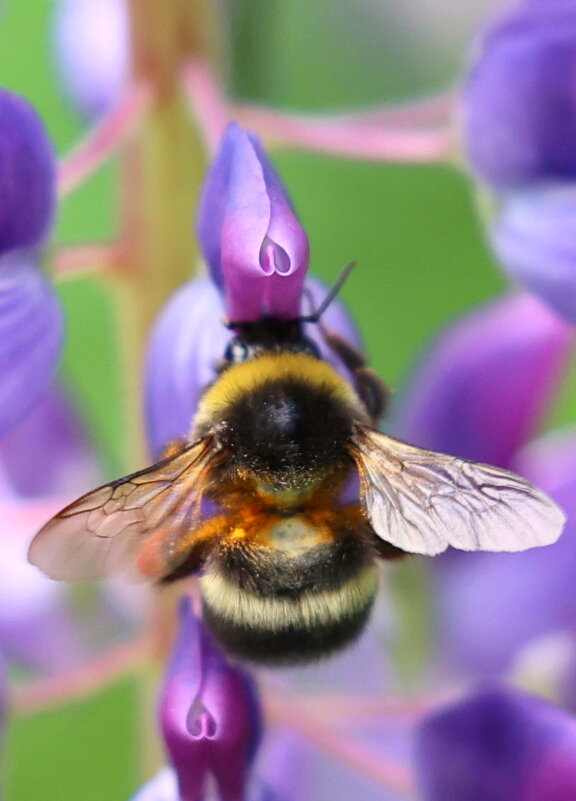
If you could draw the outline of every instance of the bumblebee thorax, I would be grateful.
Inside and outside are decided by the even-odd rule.
[[[316,476],[339,470],[349,462],[349,445],[356,422],[365,416],[361,405],[353,391],[331,366],[320,360],[305,354],[264,354],[253,360],[230,367],[204,395],[195,424],[196,436],[211,431],[221,447],[230,454],[229,465],[245,468],[277,489],[304,486],[314,482]]]

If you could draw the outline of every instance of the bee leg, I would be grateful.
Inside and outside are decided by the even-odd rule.
[[[352,372],[356,391],[372,419],[376,422],[384,415],[388,407],[390,394],[388,389],[378,376],[368,365],[362,352],[343,339],[337,334],[323,329],[322,333],[327,344],[339,357],[344,364]]]
[[[161,455],[161,460],[171,459],[172,458],[179,455],[181,453],[188,447],[189,443],[184,439],[175,439],[168,442],[164,448]]]

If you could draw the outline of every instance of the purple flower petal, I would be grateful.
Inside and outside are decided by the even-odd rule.
[[[245,321],[256,320],[266,315],[287,319],[298,316],[304,279],[308,266],[309,247],[306,235],[296,216],[280,179],[256,137],[244,131],[236,124],[231,124],[224,135],[220,150],[207,176],[201,199],[198,220],[198,235],[214,281],[224,291],[227,313],[230,320]]]
[[[576,321],[576,185],[550,187],[544,186],[521,192],[514,192],[504,197],[499,214],[491,228],[491,242],[504,268],[508,273],[572,323]]]
[[[46,385],[52,374],[59,356],[62,337],[62,317],[58,300],[50,285],[30,258],[20,253],[13,252],[0,257],[0,374],[2,378],[0,385],[0,437],[4,434],[28,412]]]
[[[446,801],[450,799],[462,801],[566,801],[576,797],[576,720],[561,710],[540,699],[506,689],[494,689],[479,692],[434,713],[423,723],[417,737],[416,766],[422,801]]]
[[[0,605],[3,611],[0,617],[0,650],[10,661],[42,673],[54,673],[73,668],[84,661],[92,646],[85,637],[85,626],[78,621],[67,599],[67,588],[48,579],[26,561],[28,546],[34,532],[64,505],[64,496],[41,503],[23,502],[17,498],[7,496],[8,488],[3,482],[0,488],[0,517],[2,524],[0,535],[0,569],[3,578],[0,584]]]
[[[511,468],[539,486],[564,508],[568,516],[568,522],[562,537],[552,546],[514,554],[451,554],[434,562],[433,576],[438,606],[438,626],[437,639],[444,662],[452,668],[461,668],[474,675],[493,675],[509,669],[519,651],[531,641],[562,630],[574,630],[576,626],[576,597],[573,590],[576,567],[576,431],[548,436],[523,450],[511,464]]]
[[[206,279],[195,279],[178,290],[163,310],[153,330],[148,352],[146,380],[146,400],[148,435],[152,452],[156,458],[170,440],[186,437],[189,433],[200,395],[217,376],[216,368],[232,335],[223,324],[224,310],[222,299],[212,282]],[[334,301],[323,315],[323,324],[327,329],[338,333],[348,342],[359,347],[359,338],[354,325],[341,303]],[[305,334],[315,341],[323,356],[349,380],[350,374],[327,346],[317,325],[305,324]],[[324,284],[310,277],[306,284],[308,293],[303,300],[302,313],[310,313],[310,305],[319,306],[327,291]]]
[[[89,118],[95,118],[103,114],[119,99],[128,79],[130,54],[128,22],[125,3],[120,0],[62,0],[56,6],[55,29],[55,47],[61,80],[73,103]]]
[[[520,4],[508,15],[498,20],[483,39],[480,56],[473,69],[464,93],[463,108],[465,138],[472,167],[488,183],[500,188],[541,180],[572,179],[576,177],[576,96],[574,92],[573,76],[576,69],[576,7],[570,2],[541,1]]]
[[[508,296],[476,311],[444,332],[423,360],[402,403],[394,428],[396,436],[423,447],[505,467],[509,466],[514,452],[526,441],[543,415],[565,367],[572,338],[570,328],[557,318],[533,297],[523,294]]]
[[[0,88],[0,254],[13,249],[37,247],[45,237],[52,220],[55,203],[55,155],[41,120],[30,104],[22,98]]]
[[[246,673],[228,663],[198,619],[193,614],[190,601],[186,600],[182,606],[180,632],[165,679],[160,706],[160,714],[163,734],[170,757],[177,774],[181,801],[196,801],[201,798],[207,780],[210,775],[216,783],[222,801],[236,801],[243,798],[249,771],[260,737],[261,722],[254,683]]]
[[[54,495],[79,495],[101,482],[102,476],[93,451],[89,446],[87,433],[83,428],[77,411],[71,401],[58,386],[52,386],[43,392],[25,419],[7,433],[0,443],[0,462],[15,491],[21,498]]]

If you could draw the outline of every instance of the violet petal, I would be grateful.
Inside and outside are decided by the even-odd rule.
[[[60,307],[54,291],[31,258],[21,253],[13,252],[0,257],[0,374],[2,378],[0,393],[0,436],[4,435],[32,406],[46,385],[55,368],[61,348],[63,322]]]
[[[103,115],[120,97],[128,81],[130,56],[128,22],[125,3],[119,0],[60,0],[56,7],[54,30],[55,47],[60,76],[63,84],[72,101],[82,113],[91,119]]]
[[[498,300],[472,313],[445,331],[424,357],[403,400],[394,427],[395,435],[419,446],[473,460],[508,467],[515,452],[528,438],[543,415],[565,368],[572,337],[570,327],[559,319],[535,298],[526,294],[513,294]]]
[[[0,462],[16,493],[22,498],[34,498],[51,495],[80,495],[88,489],[101,483],[102,476],[94,453],[89,445],[87,432],[83,428],[76,408],[60,387],[53,385],[44,390],[31,410],[19,424],[10,429],[0,443]]]
[[[507,15],[496,21],[480,44],[480,55],[472,70],[463,97],[464,134],[472,167],[487,183],[499,188],[543,180],[574,179],[576,175],[576,99],[573,82],[576,68],[576,10],[572,2],[540,2],[520,3]]]
[[[66,587],[48,579],[27,562],[27,548],[34,532],[64,505],[65,496],[41,503],[23,502],[17,498],[8,498],[3,481],[0,490],[0,518],[2,522],[0,541],[0,570],[3,577],[0,583],[0,604],[3,611],[0,617],[0,649],[10,661],[43,674],[60,672],[75,667],[84,661],[92,649],[85,636],[85,625],[79,622],[68,601]]]
[[[26,100],[6,90],[0,88],[0,254],[13,249],[37,247],[45,237],[52,220],[55,204],[55,154],[38,114]]]
[[[566,801],[576,796],[576,721],[566,713],[541,699],[506,689],[490,689],[475,693],[456,703],[435,712],[424,721],[417,735],[416,750],[416,769],[423,801],[445,801],[452,799],[463,801]]]
[[[227,128],[218,154],[207,176],[201,199],[198,220],[199,239],[214,280],[224,291],[228,319],[240,321],[256,320],[265,315],[287,319],[298,315],[304,279],[308,265],[309,247],[306,235],[296,216],[280,179],[257,138],[234,123]]]
[[[576,319],[576,185],[550,187],[540,186],[528,191],[510,193],[503,198],[500,212],[491,229],[491,241],[503,267],[511,277],[536,294],[557,312],[574,324]]]
[[[545,437],[526,448],[512,461],[511,468],[539,486],[564,508],[568,516],[568,522],[561,538],[552,546],[514,554],[465,554],[453,553],[434,561],[433,577],[438,607],[438,626],[437,639],[444,662],[452,668],[459,668],[476,676],[495,675],[509,669],[520,650],[532,641],[562,630],[573,630],[576,626],[576,599],[573,592],[574,574],[576,570],[576,431],[571,431]]]
[[[198,619],[194,615],[189,600],[185,600],[181,609],[181,628],[166,675],[160,702],[160,718],[166,746],[177,774],[181,801],[196,801],[201,797],[208,776],[212,776],[218,788],[222,801],[237,801],[243,797],[249,771],[260,737],[261,722],[254,683],[246,673],[228,663]]]
[[[146,402],[148,435],[152,453],[157,458],[169,440],[184,438],[189,434],[200,395],[217,376],[216,368],[232,335],[223,324],[224,310],[222,299],[211,281],[201,278],[188,282],[176,292],[162,311],[155,325],[150,341],[147,360],[146,383]],[[341,303],[335,300],[324,313],[322,322],[327,329],[337,333],[356,347],[360,347],[359,338],[354,324]],[[349,380],[350,375],[339,359],[327,346],[317,325],[305,324],[305,332],[318,346],[322,355]],[[301,311],[306,314],[320,305],[327,291],[326,287],[316,279],[308,278]]]

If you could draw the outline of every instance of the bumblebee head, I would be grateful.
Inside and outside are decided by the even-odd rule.
[[[224,361],[229,365],[240,363],[252,359],[265,353],[285,352],[294,353],[302,353],[320,359],[320,354],[315,343],[303,334],[301,321],[297,319],[291,320],[282,320],[272,317],[264,317],[256,322],[240,322],[230,323],[229,327],[236,331],[236,335],[229,342],[224,353]]]

